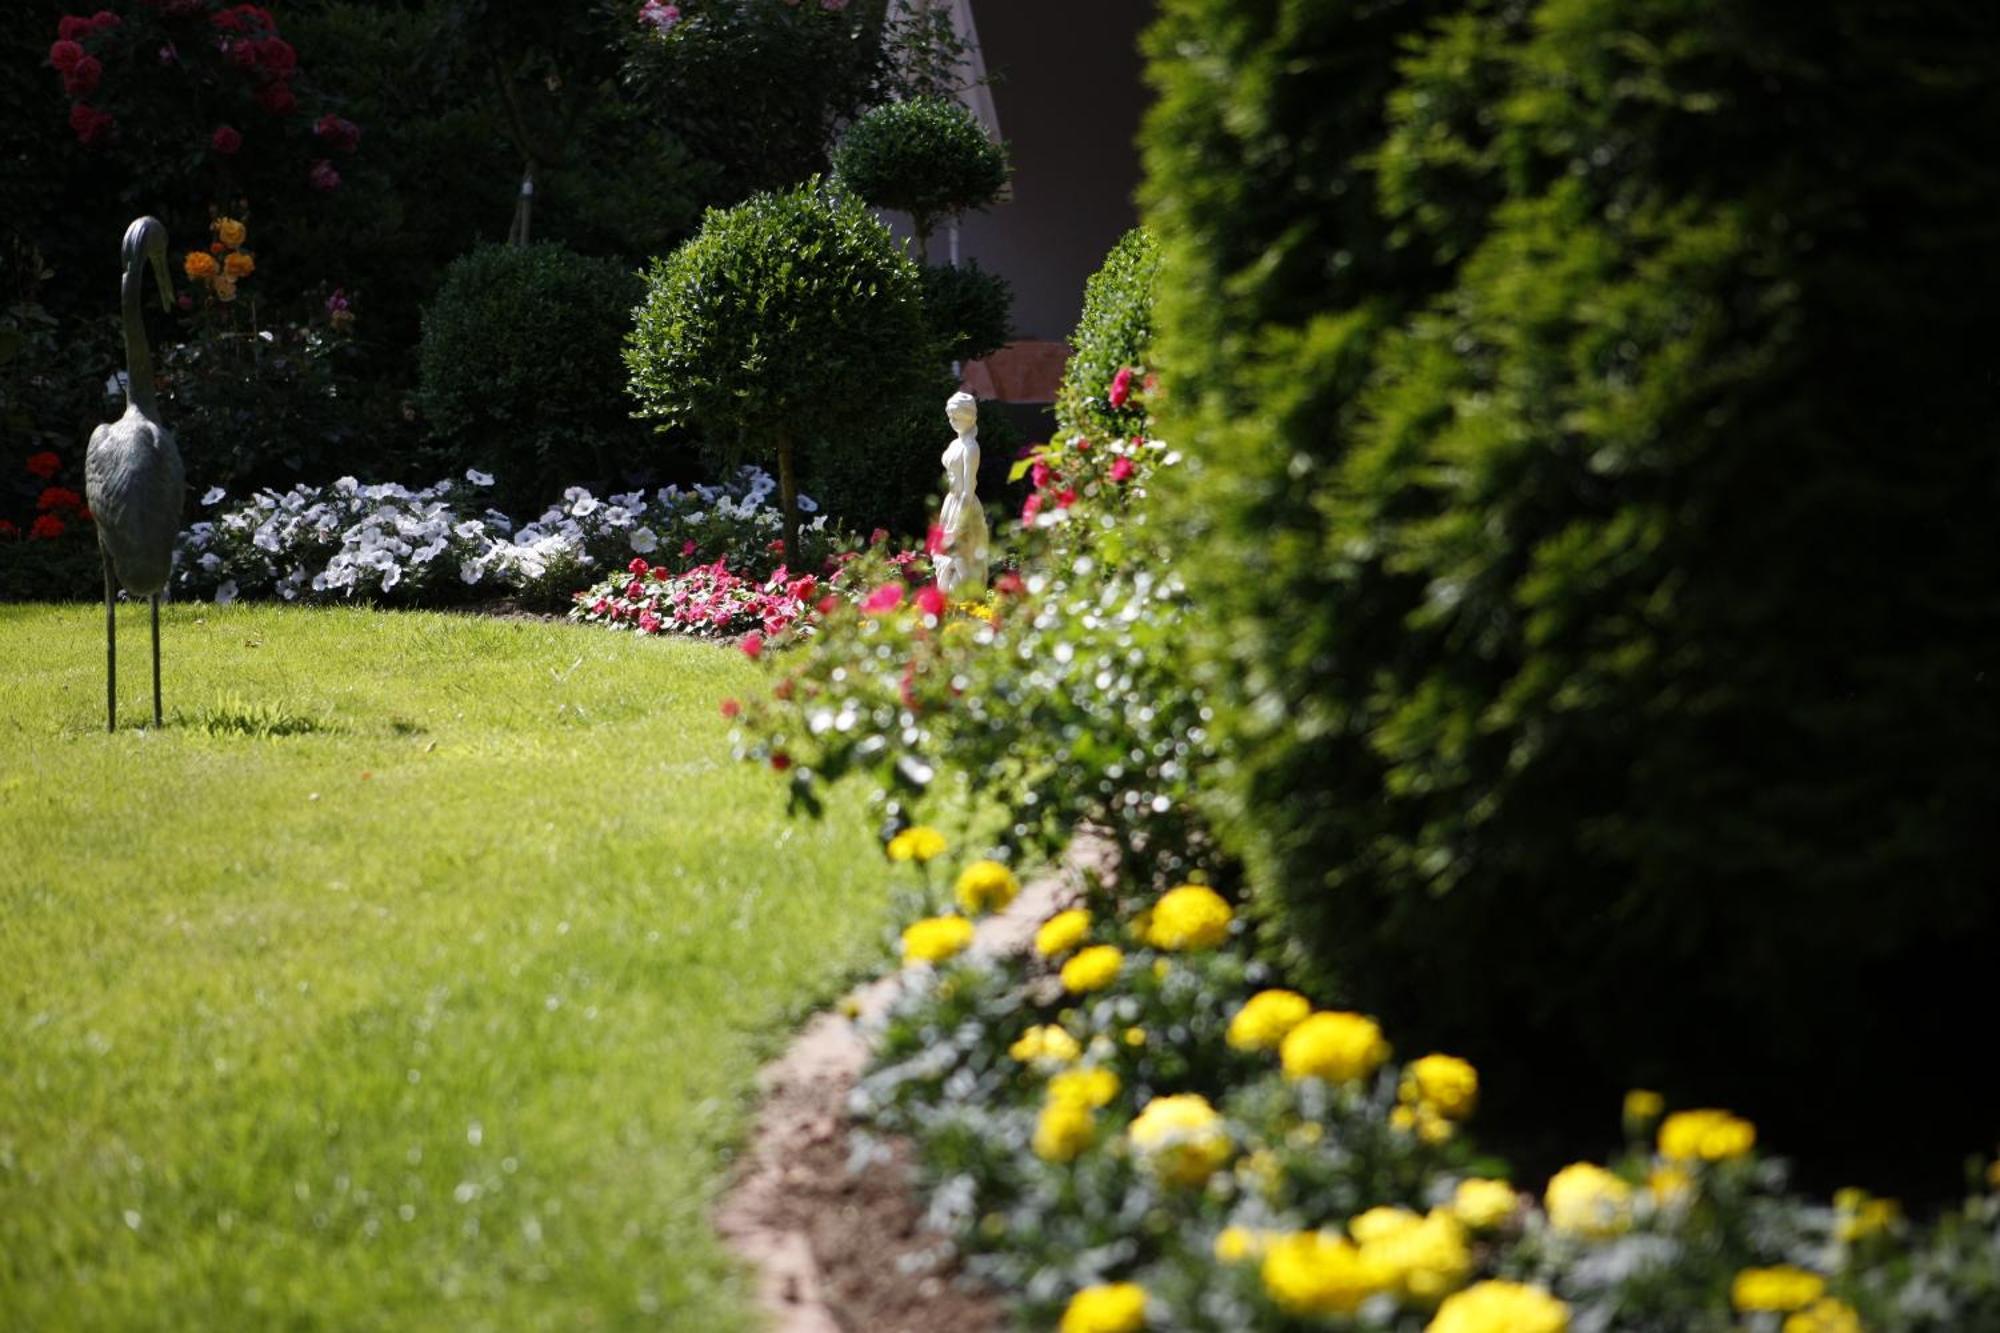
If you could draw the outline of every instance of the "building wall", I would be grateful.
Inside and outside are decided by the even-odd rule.
[[[1014,170],[1011,201],[963,220],[959,251],[1009,279],[1014,289],[1016,337],[1024,339],[1066,340],[1080,312],[1083,284],[1118,238],[1137,221],[1133,197],[1140,176],[1135,137],[1149,94],[1143,87],[1136,40],[1154,10],[1150,0],[973,0],[973,13],[987,68],[997,79],[993,92],[1002,134],[1010,145]]]

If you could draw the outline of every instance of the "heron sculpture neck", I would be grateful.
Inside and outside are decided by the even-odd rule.
[[[127,395],[129,404],[145,417],[157,423],[159,416],[150,347],[144,324],[141,292],[147,261],[146,248],[142,243],[129,246],[121,287],[122,318],[127,360]]]

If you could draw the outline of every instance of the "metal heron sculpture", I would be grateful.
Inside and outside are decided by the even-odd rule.
[[[150,216],[133,221],[123,237],[122,313],[127,355],[127,408],[117,421],[100,425],[91,435],[86,456],[86,492],[104,562],[107,647],[107,729],[116,730],[116,598],[119,585],[136,596],[150,596],[151,610],[154,726],[162,724],[159,625],[160,596],[168,581],[185,498],[185,470],[172,436],[160,422],[150,351],[143,320],[141,297],[145,267],[150,263],[157,277],[163,308],[171,309],[173,298],[164,225]]]

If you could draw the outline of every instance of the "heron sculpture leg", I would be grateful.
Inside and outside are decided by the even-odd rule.
[[[107,730],[115,733],[116,717],[116,677],[115,614],[116,582],[111,561],[108,552],[103,554],[105,577],[105,598],[107,645]]]
[[[157,729],[163,726],[161,699],[160,632],[160,594],[156,593],[151,596],[152,664],[154,725]]]

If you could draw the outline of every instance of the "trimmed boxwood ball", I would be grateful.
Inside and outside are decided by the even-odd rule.
[[[642,416],[694,429],[715,464],[775,463],[785,513],[787,562],[795,562],[799,463],[805,451],[837,451],[864,457],[892,432],[908,402],[936,373],[917,266],[863,203],[814,180],[788,192],[757,195],[735,208],[709,211],[697,236],[650,268],[646,296],[625,349],[630,389]]]
[[[1107,396],[1120,369],[1146,367],[1154,336],[1155,287],[1160,267],[1159,245],[1144,228],[1133,228],[1120,239],[1097,272],[1086,283],[1082,313],[1071,339],[1072,353],[1055,406],[1058,428],[1064,435],[1103,439],[1127,437],[1144,426],[1148,410],[1138,402],[1113,409]]]
[[[1005,187],[1009,170],[1004,148],[990,139],[977,119],[958,100],[940,97],[921,97],[874,107],[851,126],[832,156],[835,175],[847,187],[874,206],[910,213],[922,254],[927,252],[928,240],[938,221],[995,203]]]
[[[1895,1184],[1893,1157],[1947,1189],[1958,1156],[1990,1142],[1991,1112],[1958,1084],[1968,1017],[1993,1012],[1986,978],[2000,945],[2000,829],[1992,793],[2000,736],[2000,474],[1990,328],[2000,292],[1995,30],[1967,6],[1834,0],[1804,12],[1682,0],[1381,6],[1170,0],[1148,43],[1160,99],[1146,129],[1148,223],[1165,246],[1158,352],[1171,386],[1161,432],[1190,458],[1177,504],[1229,772],[1223,816],[1295,964],[1403,1033],[1491,1066],[1492,1108],[1519,1128],[1635,1084],[1750,1112],[1779,1140],[1871,1183]]]
[[[943,360],[960,362],[981,358],[1005,346],[1011,337],[1012,289],[1006,279],[969,260],[960,266],[928,265],[922,269],[923,297],[926,320]]]
[[[423,315],[418,400],[437,444],[432,462],[456,470],[475,465],[495,475],[497,503],[520,508],[546,503],[565,485],[615,475],[622,451],[645,437],[616,393],[606,390],[619,379],[621,345],[642,289],[638,277],[616,261],[585,257],[554,243],[524,247],[485,246],[455,260]]]

